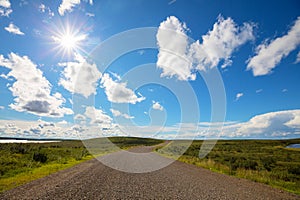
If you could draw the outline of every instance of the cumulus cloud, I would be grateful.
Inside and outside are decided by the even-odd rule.
[[[243,122],[200,122],[199,124],[183,123],[178,124],[171,126],[158,127],[152,126],[136,131],[135,127],[128,127],[126,128],[132,130],[132,134],[136,136],[141,136],[146,135],[152,137],[163,139],[195,139],[193,138],[202,139],[209,138],[213,139],[222,138],[226,139],[237,138],[246,138],[250,139],[257,138],[267,138],[271,139],[286,138],[299,138],[300,134],[300,110],[289,110],[285,111],[280,111],[267,113],[259,115],[252,117],[249,121]],[[157,134],[155,131],[160,130]],[[155,135],[152,133],[156,133]]]
[[[62,125],[67,125],[69,123],[67,121],[63,120],[58,122],[57,123],[57,124]]]
[[[46,10],[46,6],[44,4],[40,4],[39,9],[40,12],[44,13]]]
[[[80,4],[80,0],[62,0],[62,2],[59,6],[58,11],[61,16],[63,16],[66,11],[71,12],[76,5]]]
[[[86,117],[84,115],[78,114],[74,116],[74,120],[78,122],[85,121],[86,119]]]
[[[105,90],[105,92],[109,101],[115,103],[129,103],[134,104],[142,101],[146,98],[140,95],[139,98],[131,89],[127,88],[127,84],[126,83],[122,83],[118,81],[114,81],[109,75],[110,74],[105,73],[101,79],[101,85]]]
[[[245,94],[241,93],[237,93],[236,96],[235,102],[236,101],[237,101]]]
[[[0,77],[4,79],[7,79],[8,81],[8,78],[6,74],[1,74]]]
[[[90,124],[111,124],[112,122],[112,118],[103,111],[101,109],[97,109],[93,107],[89,106],[87,106],[84,115],[88,118],[90,119]]]
[[[9,0],[0,0],[0,16],[4,16],[8,17],[10,13],[11,14],[12,13],[11,4]]]
[[[131,116],[125,113],[121,113],[119,110],[111,109],[110,110],[114,117],[122,117],[126,119],[133,119],[134,117],[135,116]]]
[[[8,58],[4,58],[4,56],[0,54],[0,65],[11,70],[7,75],[9,77],[13,77],[15,81],[9,89],[14,97],[14,103],[8,105],[13,109],[20,112],[28,112],[39,116],[56,117],[61,117],[65,115],[68,115],[73,113],[71,109],[63,107],[65,100],[61,94],[57,92],[53,94],[51,92],[52,85],[50,83],[43,75],[43,72],[37,68],[36,64],[35,64],[26,56],[20,56],[14,53],[10,53]]]
[[[40,12],[42,13],[46,13],[50,16],[48,17],[53,17],[54,16],[54,12],[50,11],[52,10],[44,4],[40,4],[39,9]]]
[[[0,6],[6,8],[10,8],[11,6],[10,1],[8,0],[0,0]]]
[[[256,49],[256,55],[248,60],[247,70],[252,70],[254,76],[259,76],[266,75],[272,72],[272,71],[281,61],[281,60],[287,56],[300,45],[300,17],[298,17],[294,24],[285,36],[279,37],[274,40],[270,42],[265,42],[259,45]]]
[[[176,126],[170,127],[165,127],[165,131],[171,134],[166,134],[163,132],[156,136],[159,138],[190,138],[188,139],[195,138],[203,139],[206,138],[228,138],[226,139],[235,138],[266,138],[270,139],[287,138],[299,138],[300,134],[300,110],[288,110],[286,111],[282,111],[272,112],[254,116],[249,121],[245,122],[228,122],[224,123],[212,122],[202,122],[197,125],[183,123]],[[181,132],[177,137],[176,134],[172,134],[181,126]]]
[[[69,124],[65,121],[57,122],[57,123],[42,121],[43,120],[33,121],[11,120],[0,120],[0,136],[6,137],[27,138],[34,138],[65,139],[85,139],[92,138],[98,136],[97,131],[95,130],[91,130],[87,127],[75,124]],[[80,134],[80,138],[79,137]]]
[[[153,101],[152,103],[153,103],[152,107],[153,109],[162,111],[164,109],[162,105],[158,102]]]
[[[73,7],[74,7],[81,3],[81,0],[62,0],[62,2],[59,6],[58,11],[61,16],[63,16],[66,11],[71,12],[73,11]],[[89,0],[89,4],[92,5],[93,5],[93,1],[91,0]]]
[[[71,62],[61,63],[59,63],[60,66],[65,67],[63,73],[62,72],[63,77],[59,80],[59,85],[61,85],[67,90],[73,93],[81,94],[82,95],[87,98],[88,97],[92,94],[96,94],[97,83],[99,79],[100,79],[102,75],[98,70],[96,64],[88,62],[85,58],[80,55],[81,54],[76,53],[75,56],[75,61]]]
[[[175,76],[180,80],[195,80],[196,76],[192,71],[192,64],[188,56],[188,37],[186,33],[188,29],[185,23],[181,23],[176,17],[170,16],[164,21],[160,24],[156,37],[159,50],[157,63],[157,67],[162,69],[161,77],[171,77]]]
[[[86,111],[86,117],[92,120],[95,120],[96,124],[90,124],[86,126],[83,124],[78,125],[57,122],[57,123],[43,121],[41,120],[36,121],[0,120],[0,136],[13,137],[58,138],[78,138],[79,134],[81,138],[89,138],[113,136],[130,135],[140,137],[151,137],[163,139],[191,139],[196,138],[200,139],[211,138],[225,138],[229,139],[234,138],[247,138],[251,139],[256,138],[267,138],[271,139],[286,138],[299,138],[300,134],[300,110],[291,110],[272,112],[259,115],[252,117],[249,121],[243,122],[201,122],[197,124],[187,123],[182,123],[170,126],[158,127],[153,125],[137,130],[135,126],[125,128],[132,131],[129,133],[125,133],[119,130],[124,130],[122,126],[111,123],[111,118],[102,111],[93,107],[89,107]],[[158,134],[156,130],[160,130]]]
[[[8,27],[4,27],[6,28],[4,29],[10,33],[18,35],[24,35],[24,34],[17,26],[12,23],[10,23]]]
[[[108,125],[98,126],[89,126],[76,124],[72,124],[65,121],[57,122],[56,123],[52,122],[48,122],[40,120],[36,121],[9,120],[0,120],[0,136],[3,137],[28,138],[32,138],[65,139],[87,139],[100,137],[119,136],[124,136],[124,133],[121,132],[117,126],[113,124],[109,126]]]
[[[252,118],[247,122],[241,125],[241,127],[237,129],[237,133],[239,133],[245,136],[252,136],[250,135],[268,137],[282,136],[286,136],[296,134],[300,134],[300,110],[288,110],[286,111],[282,111],[266,113],[267,114],[258,115]]]
[[[244,23],[243,26],[239,26],[230,18],[225,19],[221,16],[219,16],[217,21],[214,25],[212,30],[202,37],[202,43],[198,40],[190,46],[190,52],[192,58],[193,58],[195,63],[198,70],[205,70],[216,67],[223,60],[222,68],[232,64],[231,57],[232,53],[239,47],[249,41],[254,39],[253,31],[254,25],[249,23]]]
[[[204,71],[217,67],[223,60],[222,69],[232,64],[231,55],[239,47],[249,41],[254,39],[253,31],[254,25],[249,23],[245,23],[241,26],[239,26],[230,18],[225,19],[221,16],[219,16],[217,21],[214,25],[212,30],[205,35],[202,36],[202,43],[198,40],[192,43],[189,40],[187,35],[188,29],[185,23],[181,23],[176,17],[172,16],[163,21],[160,25],[156,36],[159,50],[157,66],[163,70],[161,76],[171,77],[176,76],[180,80],[195,80],[196,76],[195,71],[199,70]]]
[[[133,126],[125,128],[132,131],[129,133],[123,133],[119,130],[124,130],[124,127],[117,125],[111,123],[111,118],[105,116],[106,114],[101,110],[91,107],[86,110],[87,119],[95,120],[95,123],[90,122],[89,126],[81,125],[66,126],[66,124],[39,121],[38,124],[24,125],[16,123],[12,121],[5,121],[5,124],[0,119],[0,132],[2,135],[19,136],[46,136],[48,137],[52,135],[74,137],[79,133],[82,138],[89,138],[103,136],[118,136],[126,134],[128,135],[140,137],[151,137],[163,139],[191,139],[196,138],[200,139],[215,138],[223,138],[227,139],[234,138],[267,138],[271,139],[286,138],[299,138],[300,134],[300,110],[294,110],[280,111],[262,114],[252,117],[249,121],[243,122],[200,122],[199,124],[183,123],[170,126],[158,127],[154,125],[139,129]],[[22,122],[27,124],[30,122]],[[160,130],[158,134],[156,130]]]
[[[121,81],[121,79],[120,75],[117,74],[113,72],[109,72],[117,81]]]
[[[296,64],[300,62],[300,52],[298,52],[297,57],[295,62]]]

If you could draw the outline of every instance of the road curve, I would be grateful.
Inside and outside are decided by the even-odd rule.
[[[1,194],[0,199],[99,199],[211,199],[238,199],[247,200],[260,199],[264,200],[289,199],[300,199],[300,197],[287,192],[272,188],[266,185],[250,181],[212,172],[208,170],[176,161],[166,167],[156,171],[145,173],[127,173],[108,167],[104,165],[96,159],[93,159],[70,168],[31,182]],[[124,154],[117,152],[104,157],[107,160],[114,160],[119,157],[120,160],[124,160]],[[152,161],[170,162],[170,159],[162,157],[155,153],[150,153]],[[149,152],[150,147],[140,147],[131,150],[136,153],[144,153]],[[130,160],[132,166],[133,160]]]

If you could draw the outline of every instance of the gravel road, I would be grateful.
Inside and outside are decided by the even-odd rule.
[[[21,186],[6,192],[0,195],[0,199],[100,199],[227,199],[232,200],[237,199],[246,200],[263,199],[261,200],[292,199],[300,199],[300,197],[277,189],[272,188],[266,185],[232,177],[212,172],[208,170],[176,161],[166,167],[156,171],[145,173],[127,173],[109,167],[94,159],[56,173]],[[125,152],[118,152],[107,155],[103,158],[107,163],[118,158],[123,161],[127,160],[126,167],[131,167],[137,165],[145,165],[146,161],[138,159],[136,163],[133,158],[127,159]],[[170,159],[162,157],[155,153],[146,153],[152,150],[148,147],[140,147],[130,150],[136,154],[145,155],[153,162],[171,162]]]

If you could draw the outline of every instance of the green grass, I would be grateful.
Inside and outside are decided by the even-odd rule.
[[[48,163],[36,168],[30,168],[20,173],[17,173],[11,176],[6,177],[0,179],[0,192],[4,192],[5,191],[16,187],[26,183],[46,176],[61,170],[66,169],[75,165],[93,158],[92,156],[87,156],[80,160],[71,159],[67,160],[63,163]]]
[[[200,148],[203,141],[193,141],[192,144],[178,160],[187,163],[212,170],[218,172],[263,183],[268,184],[274,187],[286,190],[299,195],[300,193],[300,149],[285,148],[288,144],[300,143],[300,139],[296,139],[294,140],[219,140],[210,153],[205,158],[201,159],[198,157]],[[174,145],[169,145],[165,148],[156,150],[166,156],[175,158],[183,147],[183,141],[179,141]]]
[[[112,137],[108,139],[118,147],[118,148],[112,147],[111,143],[102,138],[83,141],[85,142],[77,141],[66,141],[51,143],[28,143],[24,144],[18,143],[0,144],[0,193],[36,179],[41,178],[50,174],[70,167],[93,158],[95,156],[100,156],[120,149],[127,149],[135,146],[144,145],[153,145],[161,143],[161,140],[138,138]]]

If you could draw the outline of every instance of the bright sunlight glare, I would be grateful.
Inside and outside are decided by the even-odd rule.
[[[61,46],[68,49],[73,49],[77,44],[76,45],[77,41],[76,38],[73,36],[68,34],[63,36],[59,39],[61,40],[59,41]]]
[[[65,54],[69,55],[81,49],[81,47],[80,47],[83,41],[86,39],[87,35],[85,34],[80,33],[77,31],[71,31],[67,26],[66,30],[58,32],[57,32],[51,37],[57,46],[57,47],[59,50],[59,52],[62,52],[64,56]]]
[[[63,34],[58,36],[52,36],[53,40],[58,43],[61,47],[66,49],[67,50],[76,50],[76,48],[78,48],[81,41],[83,41],[86,37],[86,35],[76,35],[68,33]]]

